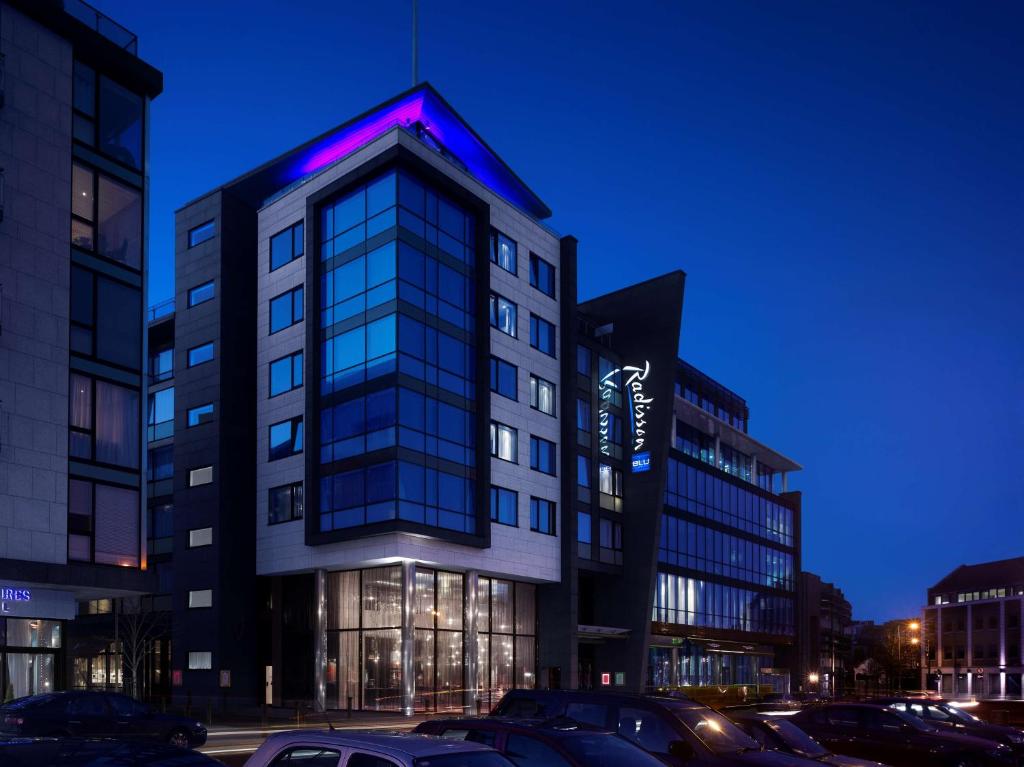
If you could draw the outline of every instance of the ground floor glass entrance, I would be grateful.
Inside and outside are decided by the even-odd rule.
[[[774,673],[774,656],[766,654],[716,651],[701,644],[689,642],[679,646],[654,646],[650,648],[648,671],[648,688],[665,688],[691,686],[770,685],[775,689],[782,685],[788,689],[788,675]]]
[[[53,691],[60,688],[59,652],[61,647],[62,624],[58,621],[24,618],[0,619],[0,697],[4,702],[20,697]]]

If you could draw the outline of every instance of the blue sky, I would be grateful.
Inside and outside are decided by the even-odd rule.
[[[555,211],[551,225],[580,239],[581,299],[680,267],[688,274],[683,324],[682,356],[748,398],[751,434],[805,465],[790,485],[804,492],[804,567],[843,586],[859,618],[883,619],[915,613],[929,585],[958,564],[1024,554],[1021,464],[1024,256],[1024,57],[1019,42],[1024,6],[1012,3],[816,2],[622,3],[567,2],[467,3],[421,0],[421,76],[430,81]],[[411,0],[346,2],[139,3],[134,0],[94,0],[104,11],[140,35],[140,53],[165,74],[165,93],[151,106],[151,302],[172,293],[173,210],[193,197],[409,87]]]

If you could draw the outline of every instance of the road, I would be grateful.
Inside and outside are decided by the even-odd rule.
[[[223,762],[231,767],[241,767],[249,757],[270,734],[298,729],[322,730],[327,728],[325,724],[318,723],[314,725],[293,726],[269,726],[265,728],[220,727],[210,730],[206,744],[197,750]],[[423,717],[403,718],[396,717],[384,722],[377,720],[352,721],[344,719],[333,723],[336,730],[408,731],[422,721]]]

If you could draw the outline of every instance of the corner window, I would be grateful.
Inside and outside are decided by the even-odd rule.
[[[304,300],[303,286],[300,286],[270,300],[270,334],[276,333],[303,320]]]
[[[536,436],[531,435],[530,440],[531,469],[547,474],[552,475],[556,475],[556,447],[555,443]]]
[[[517,337],[517,309],[516,304],[494,293],[490,293],[490,324],[502,332],[513,337]]]
[[[517,367],[499,358],[492,356],[490,360],[490,368],[491,390],[512,400],[517,400],[518,396],[517,389]]]
[[[300,221],[270,238],[270,272],[275,270],[302,256],[304,247],[304,223]]]
[[[142,97],[103,75],[97,77],[95,70],[75,60],[73,79],[73,135],[75,140],[98,150],[108,157],[128,167],[141,170],[143,161],[143,127],[144,101]]]
[[[73,163],[72,174],[72,202],[71,239],[74,246],[82,250],[89,251],[137,270],[141,268],[142,240],[142,200],[140,191],[81,164]]]
[[[189,409],[187,412],[187,425],[191,428],[214,420],[214,406],[212,402]]]
[[[188,307],[190,308],[206,302],[213,299],[215,295],[214,281],[207,282],[192,288],[188,292]]]
[[[518,463],[517,430],[507,425],[492,421],[490,425],[490,451],[492,456],[509,462]]]
[[[154,441],[164,439],[173,435],[174,401],[174,387],[169,388],[149,393],[148,404],[147,433],[147,441]],[[73,376],[72,380],[73,384],[78,376]]]
[[[556,353],[555,326],[551,323],[535,315],[531,314],[530,319],[530,342],[531,346],[548,355],[554,357]]]
[[[539,377],[531,374],[530,379],[530,393],[531,399],[530,404],[532,408],[548,415],[555,416],[555,384]]]
[[[140,440],[139,393],[135,390],[77,373],[71,373],[69,385],[69,453],[71,457],[137,470],[140,460]]]
[[[299,482],[276,487],[270,488],[268,499],[268,521],[270,525],[302,519],[303,515],[303,484]]]
[[[518,526],[518,514],[517,510],[518,494],[514,491],[492,485],[490,489],[490,515],[491,521],[510,526]]]
[[[104,275],[72,264],[71,271],[70,315],[71,324],[69,341],[71,351],[82,356],[91,357],[123,367],[139,370],[141,361],[141,291],[137,288],[109,278]]]
[[[270,374],[269,388],[270,398],[303,386],[303,352],[300,351],[271,362],[269,366]]]
[[[506,271],[513,274],[517,273],[517,243],[496,230],[492,229],[490,235],[490,260]]]
[[[555,279],[555,269],[553,265],[531,252],[530,257],[530,285],[546,295],[553,298],[556,290]]]
[[[68,559],[120,566],[138,567],[140,555],[140,535],[139,491],[72,478],[69,482],[68,495]]]
[[[194,487],[211,484],[213,480],[213,466],[206,466],[194,469],[189,472],[189,486]]]
[[[555,503],[547,500],[534,497],[531,497],[530,504],[530,530],[550,535],[555,535],[556,531],[555,520]]]
[[[301,453],[303,449],[303,418],[300,416],[274,424],[269,427],[269,461],[277,460]]]
[[[212,342],[187,350],[187,363],[189,368],[208,362],[214,359],[214,346]]]
[[[199,608],[207,608],[212,607],[212,589],[203,589],[201,590],[190,590],[188,593],[188,606],[190,609]]]
[[[188,247],[191,248],[196,246],[213,238],[216,233],[214,220],[210,220],[188,231]]]

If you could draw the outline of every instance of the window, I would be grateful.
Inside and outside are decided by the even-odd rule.
[[[304,241],[304,230],[303,223],[301,221],[273,236],[270,241],[270,271],[273,271],[303,255]]]
[[[187,363],[189,368],[211,361],[214,357],[214,345],[213,342],[201,345],[188,350],[187,357]]]
[[[590,463],[588,457],[582,454],[577,454],[577,484],[581,487],[590,488]]]
[[[599,492],[617,497],[622,497],[622,472],[606,464],[600,464],[599,469]]]
[[[190,651],[188,654],[188,670],[208,670],[212,669],[212,653],[209,651]]]
[[[492,229],[490,236],[490,260],[506,271],[516,275],[517,272],[517,243],[496,230]]]
[[[530,319],[530,342],[531,346],[546,354],[554,357],[556,353],[555,326],[551,323],[535,315],[531,314]]]
[[[170,387],[150,394],[148,400],[147,435],[147,441],[154,441],[173,436],[174,398],[174,388]],[[73,382],[76,377],[81,378],[73,375]]]
[[[555,282],[555,269],[553,265],[531,252],[530,257],[530,285],[547,295],[554,298],[556,289]]]
[[[618,734],[649,752],[668,755],[670,743],[678,738],[673,728],[667,724],[661,716],[654,711],[642,708],[620,707],[618,716],[619,720]],[[624,727],[624,723],[629,723],[629,727]],[[760,727],[756,727],[756,731],[761,731]]]
[[[295,288],[270,300],[270,333],[273,334],[302,321],[304,304],[303,297],[303,286]]]
[[[516,401],[518,397],[517,388],[517,367],[493,356],[490,359],[490,368],[491,390],[503,396]]]
[[[526,735],[509,734],[507,738],[505,753],[517,767],[569,767],[569,762],[553,748],[538,740]]]
[[[140,554],[140,532],[139,491],[71,478],[68,484],[68,559],[129,567],[138,567]]]
[[[73,372],[70,377],[69,418],[69,453],[71,457],[133,469],[139,468],[140,455],[139,396],[137,391]]]
[[[357,753],[351,753],[345,767],[399,767],[394,761],[375,755],[355,752]],[[333,761],[325,760],[321,762],[317,761],[315,767],[319,767],[321,763],[325,765],[333,765],[337,764],[337,758]],[[431,758],[425,761],[431,763],[436,763],[437,759]],[[294,757],[291,761],[295,761]]]
[[[194,487],[212,483],[213,479],[213,466],[206,466],[191,470],[189,473],[189,486]]]
[[[589,399],[582,398],[578,398],[576,410],[577,428],[581,432],[591,433],[591,403]]]
[[[70,315],[70,348],[72,352],[135,370],[140,369],[142,328],[141,317],[141,292],[136,288],[73,264],[71,272]]]
[[[299,482],[272,488],[269,491],[268,514],[268,524],[276,524],[296,520],[303,518],[303,484]]]
[[[268,460],[273,461],[301,453],[303,449],[303,420],[301,416],[274,424],[269,427],[269,434],[270,440]]]
[[[212,589],[204,589],[202,590],[190,590],[188,593],[188,606],[190,609],[195,608],[205,608],[212,607]]]
[[[215,225],[214,220],[210,220],[188,231],[188,247],[191,248],[196,246],[211,239],[215,236]]]
[[[142,237],[142,205],[141,192],[83,165],[74,162],[72,172],[72,204],[71,235],[72,245],[80,249],[92,252],[135,269],[141,269]]]
[[[600,519],[600,537],[601,561],[617,564],[621,564],[622,536],[622,527],[621,523],[604,518]]]
[[[187,424],[189,428],[213,421],[214,417],[214,406],[212,402],[189,409],[187,412]]]
[[[173,377],[173,347],[167,347],[160,349],[155,349],[151,348],[149,354],[149,371],[151,384],[161,382],[169,379]]]
[[[493,522],[511,526],[518,526],[518,513],[517,509],[518,499],[518,494],[514,491],[491,485],[490,491],[490,517]]]
[[[592,356],[589,348],[582,345],[577,345],[577,373],[581,374],[589,378],[591,374],[591,370]]]
[[[212,280],[192,288],[188,292],[188,307],[191,308],[205,302],[213,299],[215,295],[214,281]]]
[[[531,374],[530,379],[530,404],[532,408],[549,415],[555,416],[555,384]]]
[[[556,531],[555,512],[555,503],[550,501],[534,497],[531,497],[530,504],[530,530],[550,535],[555,535]]]
[[[580,556],[590,559],[590,546],[592,542],[591,514],[586,512],[577,512],[577,540],[581,547],[579,551]]]
[[[303,352],[299,351],[270,363],[269,367],[270,373],[270,380],[269,384],[270,398],[303,386]]]
[[[513,337],[517,337],[517,309],[516,304],[494,293],[490,293],[490,324],[502,332]]]
[[[500,459],[516,463],[518,463],[517,430],[511,427],[492,420],[490,427],[490,447],[491,455]]]
[[[212,527],[203,527],[189,530],[188,548],[196,548],[211,545],[213,536]]]
[[[530,443],[531,469],[552,475],[556,475],[556,443],[531,435]]]
[[[142,122],[144,110],[142,97],[104,76],[97,77],[95,70],[77,61],[74,63],[73,86],[73,135],[75,140],[98,150],[109,158],[134,169],[142,169],[143,154],[142,135]]]
[[[282,765],[286,767],[293,764],[303,767],[337,767],[341,755],[339,751],[313,746],[300,746],[285,750],[276,757],[271,763],[271,767]]]

